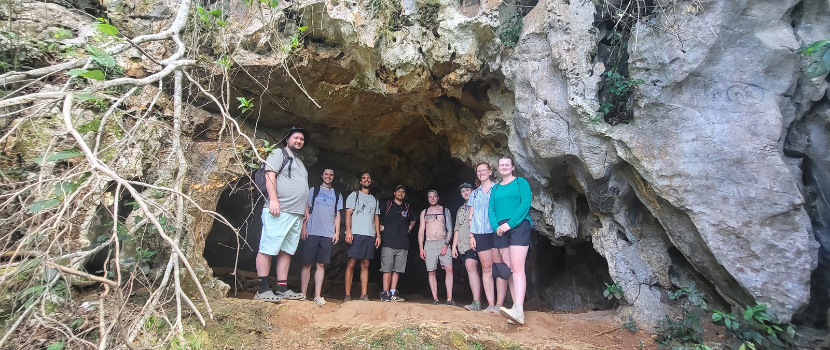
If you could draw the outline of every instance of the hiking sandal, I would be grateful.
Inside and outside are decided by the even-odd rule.
[[[274,292],[270,290],[263,293],[259,293],[257,292],[254,297],[254,300],[259,300],[276,303],[280,303],[283,299],[282,297],[277,295],[273,293]]]

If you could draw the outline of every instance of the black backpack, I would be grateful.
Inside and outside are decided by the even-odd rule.
[[[259,192],[267,199],[268,195],[266,184],[266,179],[265,175],[266,171],[266,164],[262,163],[259,168],[255,171],[254,176],[254,181]],[[289,162],[293,162],[293,157],[290,157],[287,150],[283,147],[281,147],[283,158],[281,168],[275,173],[279,174],[285,167]],[[289,178],[290,176],[290,167],[289,169]]]
[[[309,213],[313,213],[313,209],[316,199],[320,192],[320,186],[318,186],[313,188],[313,196],[311,202],[311,206],[309,206]],[[335,203],[334,207],[335,215],[337,212],[337,204],[339,203],[340,199],[340,193],[335,190],[332,188],[334,191],[335,199]]]

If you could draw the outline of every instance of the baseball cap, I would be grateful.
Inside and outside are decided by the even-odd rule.
[[[461,184],[458,189],[460,190],[466,188],[472,189],[472,185],[469,182],[465,182]]]

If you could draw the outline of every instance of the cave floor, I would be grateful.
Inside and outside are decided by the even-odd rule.
[[[311,301],[285,301],[279,304],[232,298],[212,301],[215,318],[205,329],[192,328],[192,336],[198,338],[204,348],[231,349],[351,349],[359,348],[394,349],[513,349],[522,348],[545,349],[656,349],[651,335],[640,330],[633,333],[620,328],[620,322],[614,320],[612,311],[599,311],[580,313],[526,312],[526,326],[508,325],[503,317],[444,305],[435,306],[419,302],[385,303],[377,301],[353,301],[345,303],[331,300],[321,308]]]

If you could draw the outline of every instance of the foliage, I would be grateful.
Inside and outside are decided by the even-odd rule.
[[[674,349],[678,347],[692,348],[696,345],[703,343],[703,328],[700,322],[700,319],[692,314],[687,312],[686,317],[676,321],[667,316],[665,319],[658,321],[655,340],[658,344],[658,349]]]
[[[615,298],[622,301],[624,296],[624,292],[619,285],[615,283],[611,285],[605,283],[606,288],[603,292],[603,296],[610,300],[613,298]]]
[[[699,292],[696,288],[695,282],[691,282],[689,286],[680,288],[673,292],[668,293],[669,298],[673,300],[679,300],[685,296],[689,304],[699,307],[704,310],[708,310],[708,305],[705,299],[705,295],[701,292]],[[683,305],[688,309],[689,305]]]
[[[222,15],[221,9],[214,9],[209,11],[204,8],[200,6],[197,9],[197,13],[200,20],[205,23],[209,24],[213,22],[221,26],[226,26],[226,22],[221,19],[221,13]]]
[[[256,150],[259,157],[264,159],[268,157],[274,149],[276,149],[279,145],[279,143],[270,144],[267,140],[260,140],[263,145],[258,147]],[[260,167],[259,161],[252,151],[246,149],[243,155],[245,160],[244,165],[248,168],[256,169]]]
[[[830,40],[820,40],[798,49],[796,53],[809,57],[809,65],[806,73],[811,79],[819,77],[830,72]]]
[[[252,104],[253,98],[249,99],[248,99],[244,97],[237,97],[237,101],[238,100],[240,104],[239,103],[238,109],[241,109],[243,113],[246,113],[252,110],[254,106],[253,102]]]
[[[739,324],[737,318],[734,314],[730,313],[726,313],[714,308],[712,316],[712,321],[716,323],[716,324],[721,323],[730,331],[734,331],[738,330]]]
[[[620,66],[617,64],[613,64],[610,69],[602,74],[603,78],[600,95],[601,95],[603,102],[592,121],[597,121],[604,119],[611,122],[612,126],[616,122],[629,122],[633,104],[632,92],[637,86],[646,83],[642,80],[628,77],[620,73]]]
[[[515,47],[518,43],[523,25],[523,17],[527,14],[517,7],[515,11],[501,24],[501,28],[500,39],[502,40],[502,44],[507,47]]]
[[[631,314],[629,314],[628,317],[628,321],[624,323],[621,327],[621,329],[626,329],[633,333],[637,331],[639,328],[637,323],[633,318]]]

